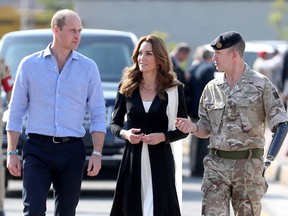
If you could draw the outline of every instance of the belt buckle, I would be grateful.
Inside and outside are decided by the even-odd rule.
[[[53,136],[52,140],[53,142],[53,143],[57,144],[58,143],[62,143],[60,142],[54,141],[56,140],[54,139],[58,137]]]

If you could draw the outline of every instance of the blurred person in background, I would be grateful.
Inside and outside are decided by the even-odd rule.
[[[278,49],[274,47],[274,49],[271,55],[270,59],[269,59],[265,61],[266,67],[266,68],[270,68],[271,74],[271,80],[272,82],[278,90],[280,92],[282,92],[283,88],[282,79],[283,61],[283,55]]]
[[[256,66],[257,63],[255,62],[253,69],[261,73],[267,77],[274,85],[277,89],[279,91],[281,91],[283,89],[282,82],[282,74],[281,76],[283,65],[283,57],[280,51],[274,47],[273,48],[273,52],[269,53],[264,52],[260,52],[263,56],[261,63],[260,63]]]
[[[206,85],[210,80],[214,79],[214,73],[216,70],[215,66],[212,60],[213,52],[203,48],[200,50],[202,51],[201,58],[197,64],[193,64],[188,70],[189,78],[187,84],[189,91],[186,97],[189,97],[190,102],[191,103],[187,102],[187,112],[192,122],[197,122],[199,119],[198,111],[200,98],[203,90]],[[207,155],[208,151],[207,147],[209,144],[209,138],[199,138],[195,136],[191,136],[189,156],[190,164],[191,176],[203,176],[204,169],[203,164],[203,158]]]
[[[282,55],[277,48],[273,47],[273,51],[269,53],[265,52],[259,52],[258,54],[260,58],[256,59],[254,65],[253,64],[253,69],[261,73],[267,77],[274,85],[276,88],[277,86],[278,91],[282,90],[283,86],[282,85],[282,74],[281,76],[283,65],[283,55]]]
[[[269,78],[271,78],[271,72],[269,68],[266,68],[265,63],[266,60],[270,58],[270,54],[268,52],[264,51],[261,51],[257,53],[257,57],[254,62],[252,68],[254,70],[259,72]]]
[[[191,52],[190,46],[186,43],[182,42],[180,44],[179,42],[171,52],[170,55],[172,61],[173,67],[173,71],[176,72],[178,80],[184,84],[185,86],[186,82],[186,76],[185,71],[182,67],[181,64],[186,61],[189,57]]]
[[[3,120],[2,122],[3,112],[2,99],[1,97],[0,104],[0,110],[1,108],[0,115],[0,216],[4,216],[5,215],[4,210],[5,187],[5,170],[3,165],[2,148],[3,128]],[[13,80],[10,73],[9,67],[6,63],[4,58],[0,58],[0,71],[1,81],[0,96],[1,94],[1,88],[2,90],[3,88],[6,93],[6,102],[8,105],[11,95],[11,93],[13,85]]]
[[[193,57],[192,62],[189,68],[188,69],[188,70],[195,65],[199,64],[203,59],[203,51],[206,50],[205,46],[198,46],[193,53]],[[188,75],[189,77],[189,72]]]
[[[275,47],[273,47],[273,51],[268,53],[268,52],[263,51],[258,53],[258,57],[255,61],[253,67],[253,69],[261,73],[267,77],[274,85],[277,89],[282,99],[283,99],[284,105],[286,107],[285,97],[283,93],[283,90],[284,84],[282,80],[283,62],[283,54]]]

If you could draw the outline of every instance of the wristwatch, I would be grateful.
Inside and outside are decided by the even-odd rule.
[[[99,156],[102,160],[102,153],[98,151],[94,151],[93,150],[92,155],[94,155]]]
[[[125,140],[124,133],[124,131],[123,128],[120,132],[120,138],[124,140]]]

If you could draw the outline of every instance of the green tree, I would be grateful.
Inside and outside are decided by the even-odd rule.
[[[160,37],[164,40],[167,45],[169,51],[170,51],[175,47],[176,43],[174,42],[168,42],[168,40],[169,36],[167,32],[155,31],[154,31],[150,33],[152,34],[150,35],[155,35]]]
[[[278,35],[278,39],[283,40],[287,40],[288,38],[288,27],[286,23],[288,16],[287,14],[288,10],[288,4],[286,0],[275,0],[273,3],[273,9],[269,14],[269,22],[274,28],[275,26]]]

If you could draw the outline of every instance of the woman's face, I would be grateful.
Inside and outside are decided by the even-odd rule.
[[[139,49],[138,55],[137,59],[140,71],[141,71],[144,73],[152,72],[156,72],[157,70],[157,63],[153,52],[151,43],[145,41],[145,42],[142,43]]]

